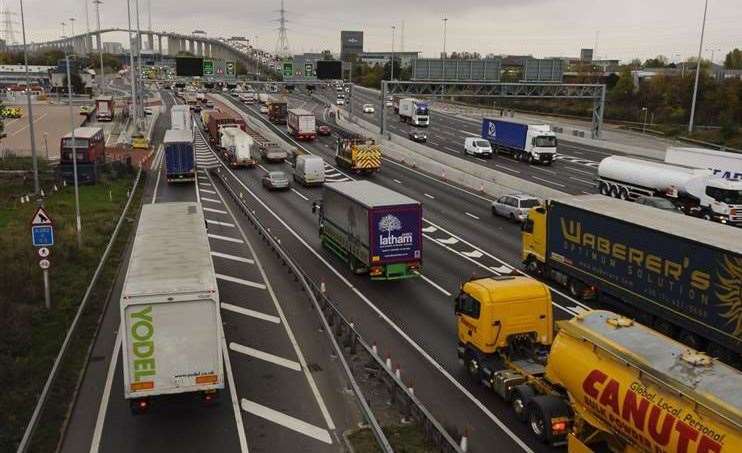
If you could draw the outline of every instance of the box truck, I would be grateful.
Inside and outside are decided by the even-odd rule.
[[[301,109],[289,109],[288,112],[287,127],[290,134],[298,140],[314,140],[316,137],[316,121],[314,113]]]
[[[610,198],[596,194],[548,200],[545,206],[531,209],[522,229],[522,258],[528,270],[563,284],[574,298],[594,298],[647,325],[696,349],[703,349],[733,365],[739,363],[742,346],[742,320],[740,284],[742,273],[742,231],[671,212]]]
[[[521,123],[496,119],[483,118],[481,133],[481,137],[491,142],[495,154],[502,152],[510,154],[517,160],[525,161],[532,164],[539,163],[550,165],[554,161],[557,150],[557,139],[555,134],[548,125],[540,125]]]
[[[284,101],[273,100],[267,104],[268,110],[268,118],[270,122],[274,124],[278,124],[282,125],[287,123],[287,103]]]
[[[227,127],[220,130],[221,138],[221,145],[225,157],[232,167],[253,167],[257,164],[256,156],[258,152],[254,139],[244,131],[238,128]]]
[[[708,169],[712,171],[714,175],[728,179],[742,179],[742,153],[706,149],[700,148],[678,147],[669,147],[666,151],[665,162],[669,164]]]
[[[404,98],[399,100],[398,113],[402,122],[406,122],[416,126],[426,127],[430,125],[429,107],[427,103],[413,98]]]
[[[320,185],[325,182],[325,163],[322,157],[314,155],[308,155],[304,154],[296,157],[294,168],[294,180],[305,186]]]
[[[221,139],[219,132],[222,127],[237,127],[243,130],[246,130],[245,120],[230,113],[218,111],[209,112],[208,119],[208,123],[207,128],[212,144],[219,143],[220,137]]]
[[[166,396],[183,394],[196,397],[205,402],[214,402],[225,383],[222,356],[223,334],[219,309],[219,294],[201,205],[193,202],[146,204],[142,209],[121,294],[120,310],[122,339],[124,396],[129,402],[133,414],[145,412],[156,400]]]
[[[194,144],[193,134],[191,130],[174,130],[170,129],[166,131],[163,141],[165,169],[167,182],[184,181],[195,181],[196,174],[193,142]]]
[[[192,130],[192,117],[190,108],[186,105],[178,104],[180,105],[172,105],[170,112],[171,124],[170,128],[174,130]]]
[[[554,328],[551,296],[547,285],[527,277],[504,276],[488,278],[475,278],[464,283],[455,303],[458,337],[457,354],[473,381],[484,384],[511,405],[516,419],[524,423],[537,439],[552,446],[566,445],[569,453],[607,452],[622,453],[654,452],[691,453],[729,453],[742,450],[742,374],[737,370],[689,348],[629,318],[604,310],[587,311],[570,320],[558,322],[558,329]]]
[[[97,121],[112,121],[114,113],[114,102],[112,96],[100,96],[95,100],[96,116]]]
[[[422,206],[420,202],[406,196],[367,181],[325,183],[321,205],[313,204],[313,211],[319,210],[319,235],[323,246],[327,248],[348,263],[351,271],[358,274],[367,274],[374,280],[396,280],[418,276],[422,262]]]
[[[610,156],[601,161],[598,168],[598,189],[601,194],[632,201],[640,196],[658,196],[670,199],[687,214],[731,225],[742,225],[742,180],[730,180],[714,175],[712,170],[674,165],[623,156]]]

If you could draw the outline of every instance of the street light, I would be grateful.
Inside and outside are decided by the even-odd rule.
[[[65,22],[61,22],[62,30],[61,38],[65,38],[66,37],[65,28],[66,24]]]
[[[103,55],[102,38],[100,18],[100,6],[103,2],[100,0],[93,0],[93,2],[96,6],[96,12],[98,33],[97,37],[98,43],[98,47],[100,63],[100,75],[99,88],[102,94],[106,93],[105,92],[104,74]]]
[[[447,17],[442,18],[443,24],[443,45],[442,66],[442,80],[443,84],[441,86],[441,93],[443,96],[445,88],[444,89],[446,77],[445,72],[445,63],[447,56],[446,46],[447,34],[447,21],[448,21]]]
[[[71,34],[70,36],[74,37],[75,33],[74,32],[74,24],[75,18],[69,18],[71,29]]]
[[[696,72],[694,86],[690,116],[689,122],[688,129],[689,134],[693,132],[693,127],[697,96],[698,86],[700,74],[702,53],[706,19],[708,7],[708,0],[705,0],[705,4],[700,39],[698,57],[696,64]]]
[[[137,118],[138,114],[136,106],[136,88],[135,73],[136,69],[134,65],[134,61],[132,43],[131,14],[131,1],[127,0],[128,29],[128,35],[130,47],[130,69],[131,87],[132,109],[133,114],[134,118],[134,127],[136,132],[139,131]]]
[[[86,34],[85,43],[84,47],[86,56],[90,53],[90,48],[89,44],[91,43],[90,30],[89,18],[88,5],[88,0],[82,0],[85,7],[85,14]]]
[[[69,112],[71,132],[71,143],[73,166],[74,189],[75,195],[76,225],[76,232],[78,248],[81,248],[81,221],[79,201],[78,178],[76,151],[76,144],[75,131],[74,116],[72,104],[72,92],[71,75],[69,55],[67,47],[65,47],[66,70],[67,76],[68,101],[69,105]]]
[[[643,106],[641,110],[644,112],[644,119],[643,123],[642,132],[644,135],[646,132],[647,120],[648,112],[648,108]]]
[[[26,87],[27,105],[29,124],[28,128],[29,130],[32,159],[32,165],[34,177],[34,192],[37,196],[40,192],[40,189],[38,173],[38,166],[35,142],[35,138],[33,116],[31,99],[30,78],[28,64],[28,47],[26,42],[25,23],[23,5],[23,0],[20,0],[20,9],[22,29],[22,36],[24,52],[25,77]]]

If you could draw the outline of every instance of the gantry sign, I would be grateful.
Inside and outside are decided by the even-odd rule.
[[[599,138],[602,130],[606,88],[603,84],[524,83],[474,82],[441,82],[409,81],[382,81],[380,113],[381,111],[381,134],[386,132],[386,116],[384,106],[384,99],[389,95],[396,95],[425,98],[446,96],[461,97],[503,98],[526,99],[530,98],[553,99],[578,99],[593,100],[593,109],[591,133],[592,138]]]

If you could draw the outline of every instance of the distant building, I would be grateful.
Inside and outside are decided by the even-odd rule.
[[[306,53],[293,56],[293,60],[294,76],[302,76],[311,77],[315,76],[316,62],[323,59],[324,55],[321,53]]]
[[[363,51],[363,31],[345,31],[341,31],[341,61],[350,61],[351,56],[359,56]]]
[[[419,57],[420,51],[408,51],[404,52],[363,52],[358,56],[359,60],[370,65],[384,65],[391,60],[392,56],[397,60],[402,67],[412,66],[414,62]]]
[[[123,46],[121,43],[117,42],[103,42],[103,51],[104,53],[113,54],[123,54],[124,52]]]
[[[0,87],[5,88],[10,88],[21,85],[25,87],[25,65],[0,65]],[[48,88],[50,85],[51,71],[55,69],[55,66],[49,66],[29,65],[29,76],[32,86],[34,85]]]
[[[593,61],[593,49],[589,48],[582,48],[580,52],[580,61],[584,63],[589,63]]]
[[[673,67],[651,68],[644,68],[639,70],[635,70],[631,72],[634,83],[637,87],[642,81],[649,80],[657,76],[674,77],[690,77],[695,74],[696,66],[696,62],[690,62],[686,63],[680,63]],[[719,81],[731,79],[737,79],[742,80],[742,70],[738,70],[726,69],[722,66],[717,64],[712,64],[706,71],[712,79]]]

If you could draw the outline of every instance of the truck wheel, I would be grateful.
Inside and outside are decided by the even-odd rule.
[[[528,385],[522,384],[513,388],[511,394],[512,398],[511,405],[515,413],[517,419],[522,422],[526,422],[528,419],[527,407],[531,400],[535,395],[534,390]]]
[[[543,274],[543,270],[541,266],[541,263],[538,262],[538,260],[530,256],[526,263],[526,271],[531,274],[536,275],[541,275]]]
[[[600,182],[599,185],[599,191],[602,195],[606,196],[610,196],[611,192],[611,188],[608,184],[604,182]]]
[[[620,187],[613,185],[610,189],[610,196],[612,196],[614,198],[618,198],[620,189],[618,188]]]
[[[619,198],[622,200],[628,200],[629,196],[628,191],[626,188],[622,188],[619,192]]]
[[[531,165],[535,164],[535,160],[533,155],[531,154],[529,154],[528,157],[528,161]]]
[[[551,444],[563,437],[567,432],[567,421],[570,417],[570,410],[566,403],[560,398],[548,395],[540,395],[532,398],[528,405],[528,420],[531,430],[540,441]],[[554,419],[559,419],[564,418],[564,425],[556,432],[553,425]]]
[[[571,278],[568,283],[568,289],[571,296],[577,299],[583,299],[585,291],[585,286],[582,282],[577,279]]]

